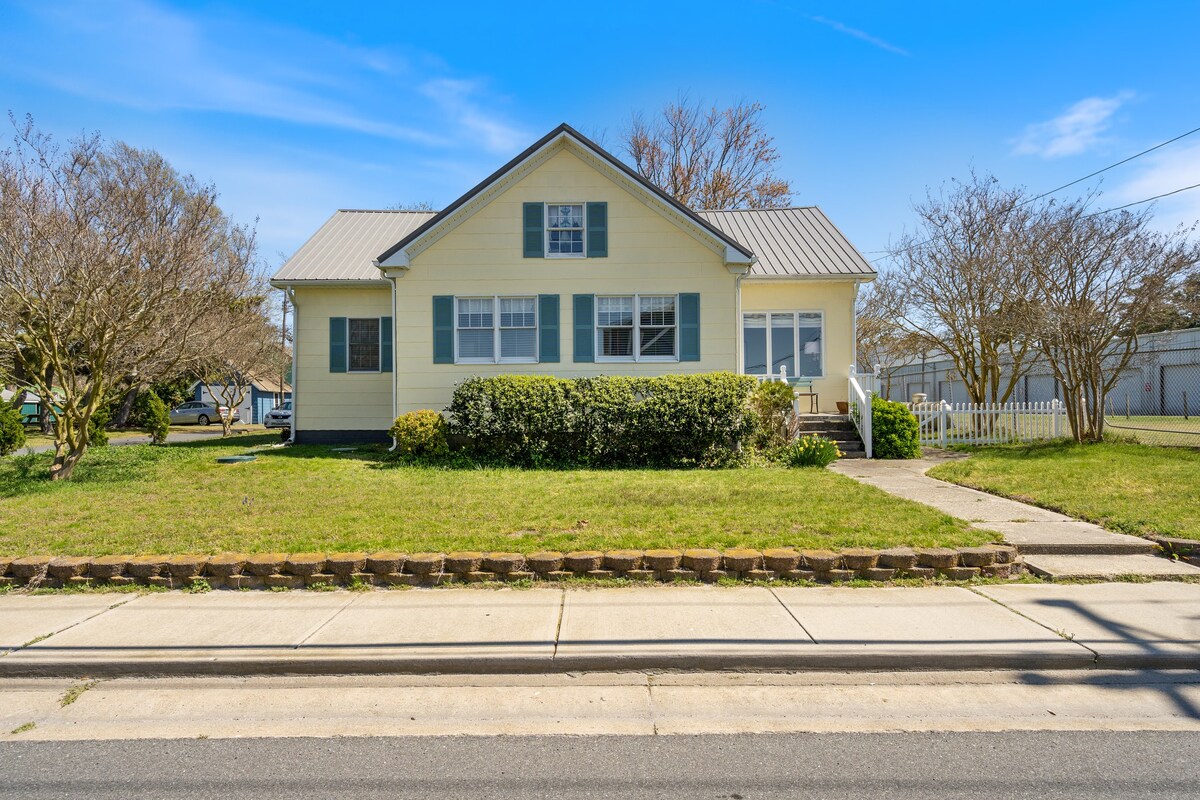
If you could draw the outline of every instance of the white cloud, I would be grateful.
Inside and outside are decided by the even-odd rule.
[[[1133,93],[1126,91],[1111,97],[1090,97],[1079,101],[1055,118],[1027,126],[1021,137],[1014,142],[1013,153],[1020,155],[1035,155],[1045,158],[1054,158],[1079,154],[1092,149],[1104,141],[1103,136],[1111,127],[1113,117],[1120,108],[1133,98]]]
[[[810,16],[812,21],[825,25],[839,32],[868,43],[881,49],[903,56],[910,56],[909,52],[884,40],[859,29],[851,27],[838,21],[818,16]]]
[[[496,116],[485,112],[477,97],[483,92],[479,82],[446,78],[441,78],[426,82],[420,88],[421,93],[431,99],[472,137],[480,141],[486,149],[495,152],[508,153],[529,142],[529,135],[509,125]]]
[[[1157,196],[1200,183],[1200,143],[1186,145],[1170,145],[1131,164],[1134,172],[1130,178],[1107,189],[1097,203],[1098,208],[1111,208]],[[1167,231],[1181,224],[1191,227],[1200,219],[1200,187],[1161,199],[1154,202],[1154,226]]]
[[[418,71],[408,60],[385,51],[353,47],[335,40],[289,28],[272,27],[244,17],[184,13],[146,0],[120,0],[99,13],[89,4],[35,4],[28,8],[42,18],[51,40],[37,43],[41,52],[55,52],[55,59],[27,58],[27,73],[49,86],[87,98],[147,111],[170,109],[225,113],[342,130],[438,148],[466,139],[489,149],[509,150],[509,139],[517,134],[499,115],[488,113],[489,98],[482,92],[483,82],[444,78],[422,53],[411,54],[423,67]],[[452,101],[413,89],[422,83],[464,86]]]

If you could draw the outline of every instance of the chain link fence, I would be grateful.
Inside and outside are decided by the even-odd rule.
[[[1110,431],[1146,444],[1200,448],[1200,328],[1141,336],[1139,351],[1121,373],[1105,400],[1106,424]],[[930,359],[922,362],[880,370],[877,381],[878,392],[889,399],[908,402],[916,393],[926,394],[929,401],[955,404],[970,402],[965,387],[950,361]],[[1047,363],[1037,363],[1018,381],[1009,403],[1046,403],[1067,400]]]

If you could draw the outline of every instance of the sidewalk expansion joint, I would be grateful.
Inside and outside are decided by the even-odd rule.
[[[106,607],[89,616],[47,634],[41,635],[22,644],[0,653],[0,658],[18,652],[77,626],[105,614],[114,609],[139,598],[144,595],[136,595],[136,596],[122,600]]]
[[[361,593],[354,593],[342,606],[338,608],[323,620],[319,622],[302,637],[299,642],[292,647],[293,650],[297,650],[302,647],[314,636],[350,606],[359,600],[362,595]]]
[[[1094,664],[1099,662],[1099,652],[1081,642],[1075,641],[1074,637],[1066,635],[1063,631],[1053,628],[1040,621],[1009,606],[997,599],[978,591],[973,587],[964,587],[969,591],[1002,607],[1007,611],[1031,622],[1058,636],[1065,641],[1079,646],[1092,654],[1092,660]]]
[[[560,589],[561,594],[560,599],[560,605],[556,627],[554,638],[554,643],[551,660],[555,660],[557,656],[557,652],[561,635],[561,631],[565,609],[566,589]]]
[[[768,586],[767,590],[794,621],[810,640],[814,645],[819,643],[792,611],[778,596],[775,592],[773,588]]]

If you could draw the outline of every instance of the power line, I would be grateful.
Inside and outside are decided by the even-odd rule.
[[[1128,203],[1124,205],[1089,214],[1088,216],[1094,216],[1120,210],[1142,204],[1173,195],[1192,189],[1200,188],[1200,183],[1184,187],[1148,198]]]
[[[1013,206],[1013,210],[1029,203],[1039,200],[1108,171],[1196,133],[1200,131],[1200,127],[1197,127],[1105,167],[1092,173],[1057,187]],[[1152,201],[1200,186],[1196,184],[1142,200],[1133,202],[1107,211],[1115,211]],[[893,255],[893,251],[868,251],[886,253],[875,259],[869,261],[872,265]],[[906,252],[931,241],[927,239],[895,252],[901,253]],[[1095,212],[1092,216],[1106,212]]]

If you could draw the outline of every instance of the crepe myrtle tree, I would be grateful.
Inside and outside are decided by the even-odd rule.
[[[1006,403],[1038,354],[1031,325],[1033,281],[1028,260],[1030,231],[1037,209],[1023,190],[1002,188],[993,177],[973,173],[968,181],[954,181],[948,190],[928,193],[925,201],[916,204],[917,226],[891,249],[892,264],[889,277],[875,289],[879,294],[880,314],[891,321],[900,337],[916,352],[946,353],[963,381],[971,403]]]
[[[1200,244],[1189,239],[1196,226],[1165,232],[1152,228],[1153,209],[1092,212],[1095,194],[1063,204],[1049,204],[1040,210],[1034,224],[1029,265],[1035,291],[1035,330],[1038,346],[1064,391],[1067,415],[1076,442],[1103,440],[1106,399],[1138,351],[1138,333],[1169,312],[1172,301],[1200,262]]]
[[[232,223],[218,208],[215,189],[175,170],[160,154],[87,134],[62,146],[36,128],[30,118],[20,122],[10,115],[15,131],[11,146],[0,153],[0,344],[24,364],[30,385],[44,398],[52,398],[54,449],[50,479],[68,479],[89,447],[89,422],[125,381],[153,382],[196,364],[219,331],[213,328],[214,310],[253,290],[256,255],[253,231]]]
[[[216,405],[225,408],[219,415],[223,436],[231,435],[234,414],[250,393],[254,379],[280,375],[285,366],[288,354],[281,348],[280,330],[270,319],[266,309],[266,293],[258,296],[239,299],[215,313],[212,323],[220,332],[208,354],[198,363],[194,373]]]

